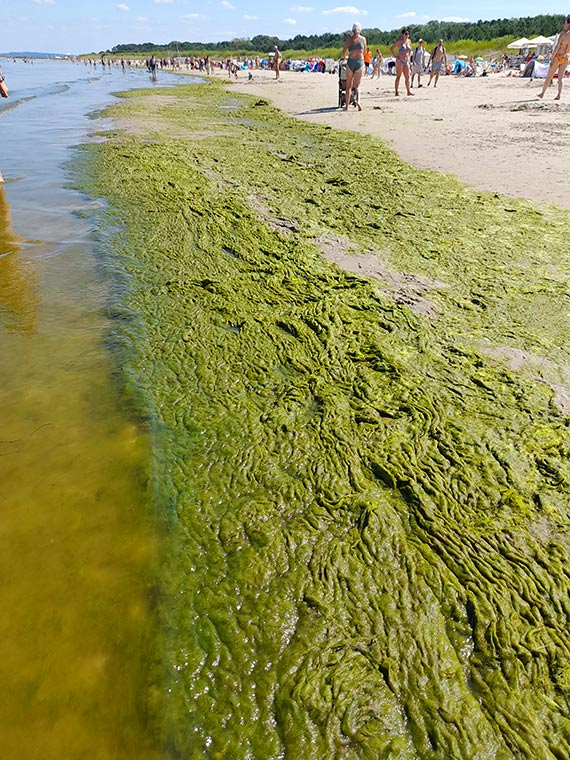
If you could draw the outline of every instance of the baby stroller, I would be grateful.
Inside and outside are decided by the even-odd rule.
[[[338,103],[338,108],[344,108],[346,101],[346,72],[347,64],[345,60],[341,60],[339,63],[339,80]],[[349,104],[356,106],[356,94],[354,89],[351,89]]]

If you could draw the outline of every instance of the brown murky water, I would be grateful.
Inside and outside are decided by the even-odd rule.
[[[88,126],[81,114],[125,84],[119,80],[100,83],[70,84],[73,102],[63,93],[43,103],[42,120],[33,99],[0,115],[5,150],[0,157],[8,184],[0,189],[0,515],[0,756],[5,760],[35,758],[143,759],[155,757],[144,719],[147,684],[147,662],[152,635],[151,594],[156,543],[147,493],[150,442],[120,403],[104,338],[110,324],[104,310],[109,285],[97,268],[92,224],[76,211],[89,212],[94,203],[65,188],[65,172],[60,168],[71,140],[80,141]],[[54,68],[46,74],[39,64],[32,76],[54,77]],[[73,129],[69,130],[69,109],[74,109]],[[61,77],[71,77],[69,67],[61,69]],[[24,131],[27,149],[21,151]]]

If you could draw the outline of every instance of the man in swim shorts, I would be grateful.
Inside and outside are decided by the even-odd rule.
[[[430,56],[428,66],[431,65],[430,78],[428,82],[428,87],[433,79],[435,76],[434,89],[437,85],[438,79],[444,65],[447,66],[446,50],[443,44],[443,40],[439,39],[437,46],[433,50]]]
[[[557,71],[558,73],[558,92],[553,100],[560,100],[565,72],[570,60],[570,14],[565,18],[563,31],[559,34],[558,39],[552,53],[549,70],[544,85],[538,97],[542,99]]]

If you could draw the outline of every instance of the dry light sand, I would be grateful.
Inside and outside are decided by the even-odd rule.
[[[394,77],[384,76],[379,80],[363,79],[360,114],[353,107],[347,114],[338,108],[338,76],[327,74],[282,72],[278,82],[273,72],[255,72],[253,81],[248,81],[246,72],[240,72],[237,80],[232,80],[232,88],[268,99],[278,108],[302,120],[375,135],[388,141],[403,160],[415,166],[452,174],[474,187],[528,199],[538,204],[550,202],[570,210],[570,80],[566,79],[561,101],[555,103],[556,79],[542,102],[537,97],[543,82],[498,74],[473,79],[442,77],[436,89],[426,86],[428,78],[424,76],[421,89],[414,88],[414,97],[394,95]],[[229,80],[226,72],[217,72],[214,76]]]

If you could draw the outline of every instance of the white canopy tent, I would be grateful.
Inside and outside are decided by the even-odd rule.
[[[550,46],[554,45],[552,40],[541,35],[540,35],[528,41],[528,47],[540,46],[545,45]]]
[[[553,46],[553,40],[550,39],[541,35],[534,38],[529,41],[529,47],[536,48],[536,54],[539,55],[549,56]]]
[[[522,38],[514,41],[508,45],[507,46],[508,49],[520,49],[528,47],[530,41],[525,37]]]

